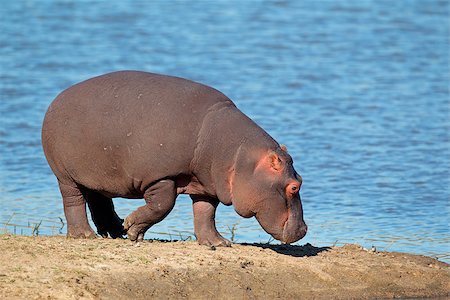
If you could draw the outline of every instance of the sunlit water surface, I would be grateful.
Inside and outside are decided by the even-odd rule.
[[[47,107],[59,92],[77,82],[106,72],[123,69],[137,69],[186,77],[213,86],[226,94],[246,113],[281,143],[286,144],[304,181],[302,192],[305,219],[309,226],[308,235],[299,242],[320,245],[359,243],[367,247],[435,255],[449,261],[449,124],[448,5],[446,1],[283,1],[261,3],[252,1],[227,2],[106,1],[93,3],[85,1],[3,1],[0,10],[0,113],[0,229],[29,235],[40,221],[39,234],[64,234],[62,204],[55,179],[45,160],[40,141],[41,124]],[[181,195],[171,214],[146,235],[150,238],[186,238],[193,233],[191,200]],[[229,239],[234,224],[236,242],[266,242],[270,239],[254,219],[242,219],[229,207],[220,206],[217,217],[218,228]],[[123,217],[142,204],[140,200],[115,199],[117,212]]]

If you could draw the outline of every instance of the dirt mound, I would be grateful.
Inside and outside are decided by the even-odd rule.
[[[32,237],[0,235],[0,299],[80,299],[120,299],[179,298],[202,299],[263,299],[276,298],[327,299],[417,297],[448,296],[450,289],[449,265],[427,257],[400,253],[372,252],[355,245],[340,247],[328,247],[273,245],[234,245],[230,248],[211,249],[192,242],[171,242],[145,241],[134,245],[128,240],[99,239],[95,240],[76,240],[59,237]]]

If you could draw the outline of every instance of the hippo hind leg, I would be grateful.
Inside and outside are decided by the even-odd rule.
[[[86,202],[78,186],[74,183],[63,183],[58,180],[60,190],[63,198],[64,212],[66,217],[67,223],[67,237],[78,238],[95,238],[96,236],[95,232],[93,231],[88,222],[86,212]]]
[[[97,229],[98,234],[107,239],[108,235],[112,238],[116,238],[121,237],[124,233],[123,223],[123,219],[120,218],[115,211],[114,206],[112,199],[94,191],[86,189],[83,193],[86,199],[91,213],[92,219]]]
[[[211,198],[203,196],[191,195],[191,199],[193,200],[194,229],[195,235],[199,244],[203,245],[214,246],[224,246],[229,247],[231,246],[231,242],[221,236],[217,230],[215,224],[215,215],[216,209],[219,203],[218,199]]]

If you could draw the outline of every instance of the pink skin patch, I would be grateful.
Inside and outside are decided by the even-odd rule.
[[[272,151],[271,150],[268,154],[263,156],[256,165],[255,170],[262,168],[267,169],[265,170],[271,171],[278,174],[282,171],[283,167],[282,161],[276,153]]]
[[[286,194],[291,200],[297,193],[298,195],[301,185],[301,183],[297,181],[293,181],[288,184],[286,188]]]

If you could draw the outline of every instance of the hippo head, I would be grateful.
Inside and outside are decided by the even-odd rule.
[[[303,219],[303,213],[301,201],[299,193],[302,183],[302,177],[296,173],[293,167],[293,162],[291,157],[287,152],[285,147],[283,146],[275,150],[262,151],[246,153],[245,157],[240,157],[235,167],[235,172],[232,184],[233,200],[233,205],[237,213],[244,217],[250,217],[255,216],[258,221],[265,231],[272,235],[276,239],[286,243],[292,243],[297,241],[304,237],[307,231],[307,227]]]

